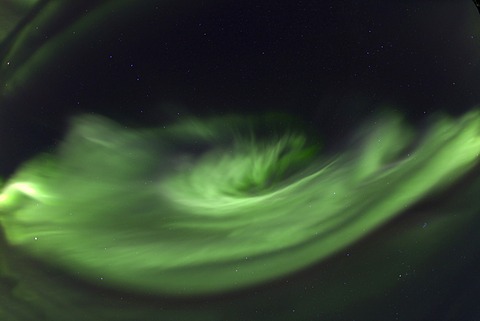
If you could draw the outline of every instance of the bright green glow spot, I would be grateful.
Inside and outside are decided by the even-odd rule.
[[[298,270],[323,259],[358,240],[402,212],[420,199],[449,185],[475,165],[480,151],[480,113],[474,110],[458,120],[439,118],[426,135],[413,145],[413,133],[396,114],[386,114],[361,132],[354,148],[339,155],[318,155],[318,150],[301,131],[286,128],[269,130],[279,119],[224,118],[204,122],[188,121],[163,129],[144,131],[128,130],[104,119],[91,117],[77,118],[71,132],[57,154],[37,160],[26,166],[5,187],[0,205],[2,223],[9,241],[39,257],[71,271],[81,270],[83,277],[93,280],[101,278],[111,286],[150,292],[178,295],[221,292],[260,283]],[[20,192],[28,197],[17,198],[7,206],[2,206],[13,192]]]
[[[14,204],[19,201],[17,199],[20,194],[36,199],[40,197],[40,195],[32,184],[23,182],[16,182],[6,187],[0,196],[0,209],[5,206],[7,206],[10,204]]]

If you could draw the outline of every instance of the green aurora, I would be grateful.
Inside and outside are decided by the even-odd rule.
[[[245,117],[226,117],[201,121],[194,119],[154,129],[130,129],[98,116],[77,117],[72,123],[72,130],[54,153],[41,155],[27,163],[6,183],[0,198],[1,221],[9,246],[64,272],[72,278],[120,292],[175,298],[220,295],[268,283],[318,264],[362,239],[424,199],[440,193],[476,167],[480,150],[480,112],[473,111],[460,118],[438,117],[427,133],[419,137],[394,113],[384,113],[358,132],[351,147],[338,154],[323,152],[316,141],[289,124],[285,116]],[[441,215],[429,218],[430,233],[450,235],[445,230],[455,231],[475,221],[478,207],[472,205],[450,216]],[[35,288],[21,283],[10,295],[26,292],[30,298],[36,298]],[[391,284],[377,281],[370,291],[385,291]],[[429,252],[436,253],[438,244],[425,242]],[[408,243],[412,236],[410,232],[395,240]],[[17,271],[10,269],[5,267],[14,279],[22,279]],[[218,320],[210,314],[205,320]],[[419,263],[426,259],[418,256]]]
[[[332,150],[323,147],[321,138],[288,115],[236,115],[185,119],[155,127],[128,128],[124,123],[103,116],[105,109],[123,110],[110,100],[92,99],[96,114],[73,117],[68,132],[56,148],[25,161],[11,177],[0,179],[0,321],[131,321],[187,321],[438,320],[480,320],[479,232],[480,184],[478,157],[480,150],[480,111],[475,108],[458,118],[437,114],[427,126],[418,128],[403,119],[403,114],[385,110],[352,131],[352,138]],[[113,39],[120,26],[130,29],[149,15],[157,1],[55,1],[12,0],[0,2],[0,117],[4,129],[15,116],[31,113],[30,104],[8,104],[30,95],[32,89],[54,87],[45,95],[62,95],[55,85],[61,84],[70,64],[86,66],[82,58],[91,39]],[[195,15],[195,8],[214,7],[218,1],[184,1],[165,1],[175,19]],[[112,92],[130,92],[128,83],[120,83]],[[2,144],[17,144],[15,140],[5,130]],[[464,17],[465,29],[479,31],[472,21]],[[469,59],[477,62],[476,50],[464,50]],[[170,19],[159,31],[168,33]],[[31,105],[39,110],[41,106],[34,98]],[[438,34],[425,32],[435,41]],[[384,65],[387,75],[391,77],[389,66]],[[100,53],[107,58],[111,49]],[[466,82],[472,80],[461,73]],[[96,87],[89,93],[97,95]]]

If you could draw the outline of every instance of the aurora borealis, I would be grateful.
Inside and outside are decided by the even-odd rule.
[[[397,320],[416,321],[479,320],[479,279],[480,166],[479,18],[472,1],[386,1],[339,2],[335,1],[171,0],[117,1],[10,0],[0,3],[0,320],[15,321],[293,321]]]
[[[222,293],[264,283],[318,263],[362,238],[415,205],[418,200],[441,192],[477,165],[480,148],[480,113],[473,111],[459,119],[439,117],[427,132],[419,138],[396,113],[386,112],[376,118],[377,126],[357,133],[357,143],[342,154],[326,154],[293,127],[273,128],[280,121],[286,124],[286,117],[231,117],[202,121],[193,119],[163,128],[127,129],[104,118],[90,116],[74,119],[70,133],[56,152],[31,160],[7,183],[0,197],[1,221],[10,244],[91,283],[101,281],[106,287],[138,293],[154,293],[173,297]],[[273,129],[262,135],[260,125]],[[464,213],[461,220],[469,222],[471,214]]]

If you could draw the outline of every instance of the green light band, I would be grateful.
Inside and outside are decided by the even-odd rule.
[[[420,140],[413,141],[414,134],[395,113],[387,113],[363,129],[351,149],[337,155],[320,152],[316,140],[289,126],[278,126],[279,119],[274,117],[255,118],[228,117],[206,121],[190,120],[164,128],[145,130],[133,130],[99,117],[82,117],[75,120],[70,133],[54,155],[43,156],[27,164],[6,184],[0,197],[1,222],[9,242],[39,258],[71,272],[82,270],[82,277],[88,280],[103,279],[105,284],[115,288],[169,295],[192,295],[224,292],[262,283],[302,269],[321,261],[372,232],[423,198],[447,187],[477,164],[480,147],[480,112],[473,111],[457,120],[442,116]]]

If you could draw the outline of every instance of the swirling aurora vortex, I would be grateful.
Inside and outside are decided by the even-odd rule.
[[[352,244],[400,214],[420,200],[449,186],[477,164],[480,150],[480,113],[474,110],[460,118],[438,117],[426,133],[418,138],[397,113],[385,113],[360,130],[355,144],[341,153],[326,153],[320,149],[316,138],[305,134],[299,127],[288,125],[288,117],[281,116],[216,118],[203,121],[190,119],[165,127],[145,129],[130,129],[99,116],[84,116],[73,119],[71,131],[54,153],[42,155],[28,162],[6,183],[0,196],[0,219],[8,242],[33,256],[73,273],[82,270],[82,277],[88,280],[102,278],[109,287],[166,295],[195,295],[220,293],[259,284],[305,268]]]

